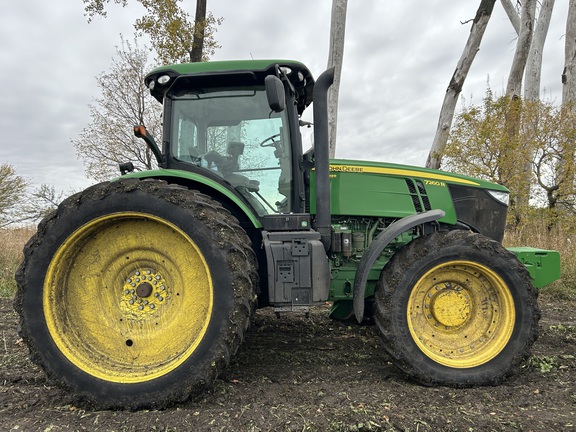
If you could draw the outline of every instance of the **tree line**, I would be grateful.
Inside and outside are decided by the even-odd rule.
[[[461,112],[455,115],[457,102],[497,0],[481,0],[473,19],[463,24],[471,24],[470,34],[447,89],[426,167],[443,168],[497,182],[511,189],[511,222],[513,226],[520,226],[535,207],[548,210],[550,228],[560,219],[576,213],[576,193],[574,165],[576,126],[574,110],[576,99],[576,0],[569,0],[565,40],[565,62],[561,77],[563,86],[562,103],[558,106],[540,99],[540,75],[543,51],[555,0],[500,1],[517,36],[516,48],[504,96],[495,96],[489,86],[481,105],[464,105]],[[215,18],[206,8],[206,0],[197,0],[194,18],[182,7],[182,0],[135,0],[144,7],[145,14],[134,22],[135,35],[131,41],[122,37],[109,71],[100,73],[95,79],[101,93],[90,105],[91,121],[72,142],[89,178],[101,181],[117,176],[119,162],[132,161],[137,171],[155,168],[155,160],[148,147],[132,135],[131,125],[144,124],[153,136],[161,136],[161,105],[152,99],[143,81],[145,75],[151,68],[160,64],[208,60],[219,46],[214,35],[223,18]],[[43,212],[60,198],[53,189],[45,185],[32,192],[26,192],[28,182],[16,175],[12,166],[3,165],[0,174],[0,193],[7,179],[11,182],[11,194],[5,192],[0,199],[0,225],[30,219],[24,204],[33,202]],[[83,0],[88,21],[97,16],[107,17],[106,6],[112,2],[126,7],[129,0]],[[335,25],[334,17],[339,14],[338,20],[344,20],[346,2],[334,0],[332,33],[341,42],[344,37],[343,26]],[[342,57],[343,43],[331,47],[330,57]],[[141,43],[139,36],[146,34],[149,38],[152,48]]]
[[[574,169],[576,127],[574,110],[576,101],[576,0],[569,0],[565,36],[565,61],[563,69],[558,75],[562,81],[562,100],[560,106],[540,99],[540,85],[543,51],[555,0],[526,0],[514,3],[510,0],[500,1],[517,35],[516,47],[504,95],[496,97],[489,87],[482,104],[466,106],[457,116],[452,129],[455,107],[467,74],[470,69],[495,4],[495,0],[482,0],[472,23],[469,37],[447,90],[440,114],[437,129],[426,166],[432,168],[444,167],[463,173],[488,179],[507,186],[511,192],[510,226],[521,227],[536,209],[545,208],[548,227],[553,228],[561,218],[570,219],[576,212]]]

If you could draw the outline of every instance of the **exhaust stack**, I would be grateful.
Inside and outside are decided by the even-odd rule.
[[[329,251],[331,240],[331,217],[330,194],[329,163],[329,137],[328,114],[328,91],[334,80],[334,67],[328,69],[320,75],[314,86],[313,93],[314,139],[314,149],[316,180],[316,229],[321,235],[321,240],[326,251]]]

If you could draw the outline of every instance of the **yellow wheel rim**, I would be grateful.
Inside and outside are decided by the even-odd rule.
[[[428,271],[417,283],[413,289],[408,301],[407,313],[410,332],[415,343],[426,356],[438,363],[453,368],[469,368],[481,365],[496,357],[507,345],[514,329],[515,317],[514,301],[507,285],[501,277],[488,268],[478,263],[467,261],[452,261],[437,266]]]
[[[100,217],[79,228],[60,246],[49,265],[44,285],[43,305],[46,322],[52,339],[65,357],[80,369],[93,376],[107,381],[121,383],[137,383],[151,380],[171,372],[189,358],[203,338],[209,323],[213,306],[212,282],[208,265],[194,241],[176,226],[158,217],[134,212],[123,212]]]

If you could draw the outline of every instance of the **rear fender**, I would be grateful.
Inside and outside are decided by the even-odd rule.
[[[359,263],[354,280],[353,297],[354,313],[356,318],[359,323],[363,320],[365,307],[364,300],[365,289],[369,272],[372,267],[385,248],[397,237],[404,232],[419,225],[435,221],[445,216],[445,212],[437,209],[408,216],[398,220],[391,224],[374,239],[363,255]]]
[[[191,188],[197,189],[201,192],[209,195],[223,204],[226,208],[235,210],[235,216],[244,221],[254,228],[261,228],[262,224],[253,209],[242,200],[233,189],[212,179],[193,172],[171,169],[157,169],[128,173],[121,178],[138,178],[142,179],[149,178],[154,178],[164,180],[170,183],[176,183]]]

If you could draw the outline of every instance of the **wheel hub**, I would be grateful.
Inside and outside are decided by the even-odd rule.
[[[447,328],[458,327],[466,323],[470,316],[472,307],[469,294],[465,289],[459,286],[455,288],[451,286],[440,290],[434,296],[433,294],[429,307],[431,316],[439,324]]]
[[[136,293],[139,297],[143,298],[148,297],[152,294],[153,288],[151,284],[147,282],[144,282],[139,285],[136,289]]]
[[[121,302],[121,306],[124,311],[131,313],[131,315],[136,317],[151,313],[165,302],[168,295],[165,278],[157,271],[149,267],[144,269],[139,269],[131,273],[125,280]]]

